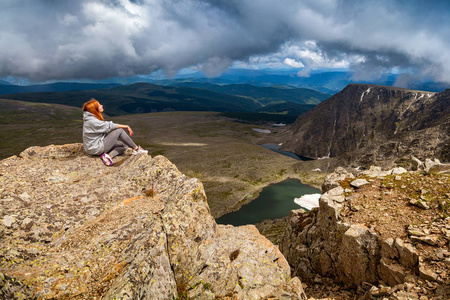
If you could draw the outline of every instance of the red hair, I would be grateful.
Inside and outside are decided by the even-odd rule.
[[[100,106],[98,101],[96,99],[92,98],[88,101],[89,102],[84,103],[82,110],[83,111],[87,111],[91,113],[100,120],[104,120],[104,119],[99,109]]]

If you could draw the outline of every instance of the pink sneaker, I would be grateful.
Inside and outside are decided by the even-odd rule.
[[[113,164],[112,158],[109,155],[105,153],[103,153],[100,157],[105,165],[108,166],[112,166]]]

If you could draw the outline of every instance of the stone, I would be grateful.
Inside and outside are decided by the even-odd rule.
[[[372,286],[369,292],[373,297],[381,297],[386,296],[390,294],[390,290],[389,287],[380,287]]]
[[[450,258],[445,258],[444,261],[445,265],[450,266]]]
[[[362,207],[358,205],[351,205],[350,208],[351,211],[356,212],[357,212],[362,209]]]
[[[345,169],[341,167],[337,167],[333,173],[327,175],[322,185],[322,192],[324,193],[330,190],[339,186],[340,186],[339,182],[344,180],[347,178],[354,178],[354,175]]]
[[[350,286],[356,287],[365,282],[373,282],[377,279],[376,269],[377,259],[380,250],[378,245],[379,239],[378,235],[371,233],[366,226],[354,224],[344,234],[339,249],[336,250],[339,254],[336,261],[338,277],[344,280]]]
[[[14,287],[11,292],[23,294],[27,298],[60,298],[71,299],[81,296],[85,299],[172,299],[184,296],[194,299],[212,299],[230,297],[238,299],[264,299],[289,293],[292,299],[306,299],[299,280],[292,280],[289,265],[277,247],[259,233],[254,225],[237,227],[218,225],[211,215],[202,183],[198,179],[186,177],[166,157],[141,154],[136,156],[124,155],[120,163],[108,168],[97,158],[85,154],[80,143],[66,145],[28,148],[18,156],[7,159],[8,167],[0,163],[2,198],[14,197],[16,192],[27,193],[33,201],[3,201],[1,211],[3,218],[1,252],[8,250],[7,264],[2,264],[1,271],[4,275],[2,285]],[[27,178],[27,185],[22,185],[22,178]]]
[[[424,209],[428,209],[426,210],[430,209],[429,205],[424,201],[423,201],[416,199],[411,199],[409,202],[410,204],[418,207]]]
[[[412,170],[416,171],[422,169],[423,167],[423,163],[417,158],[413,156],[411,156]]]
[[[390,175],[391,172],[387,171],[382,171],[381,167],[377,166],[370,166],[369,170],[363,171],[362,170],[361,175],[365,175],[371,177],[383,178],[384,177],[388,175]]]
[[[408,243],[404,243],[400,238],[396,238],[395,241],[395,246],[399,254],[399,261],[404,267],[411,268],[417,265],[418,261],[419,261],[419,257],[416,250],[414,246]]]
[[[444,250],[445,249],[440,248],[436,249],[434,253],[438,260],[443,260],[444,258]]]
[[[419,266],[419,274],[420,278],[424,279],[425,280],[432,281],[436,281],[438,277],[438,275],[432,271],[428,269],[428,268],[421,264]]]
[[[390,286],[393,287],[397,285],[402,284],[405,282],[406,273],[404,267],[392,261],[391,262],[385,258],[383,257],[380,261],[380,268],[379,266],[381,280],[386,283]]]
[[[424,201],[418,201],[416,204],[417,207],[428,210],[429,208],[430,210],[430,206]]]
[[[439,237],[436,235],[430,235],[428,236],[423,236],[418,238],[421,242],[434,246],[438,245],[438,243]]]
[[[365,179],[357,179],[353,181],[349,184],[353,187],[358,188],[365,185],[370,183]]]
[[[18,196],[23,200],[28,201],[29,201],[31,197],[27,192],[23,192],[23,193]]]
[[[381,207],[381,212],[374,222],[370,221],[370,229],[364,226],[368,218],[364,218],[365,223],[358,223],[362,212],[352,213],[359,210],[352,208],[357,201],[364,200],[364,208],[372,208],[372,204],[378,204],[378,196],[391,187],[388,180],[375,179],[366,181],[381,193],[375,193],[375,198],[365,196],[364,191],[353,190],[355,195],[348,196],[345,189],[333,188],[324,193],[319,201],[320,207],[314,214],[315,218],[306,226],[299,230],[293,224],[287,227],[281,239],[280,249],[289,262],[295,275],[312,281],[318,273],[322,281],[321,285],[326,286],[326,278],[331,278],[349,288],[357,289],[360,299],[369,299],[367,292],[374,285],[378,285],[377,290],[386,285],[392,287],[387,295],[379,296],[391,299],[416,299],[417,293],[421,295],[439,295],[434,286],[439,284],[447,287],[449,282],[444,259],[448,258],[445,251],[439,252],[442,259],[437,260],[435,255],[430,255],[431,247],[422,244],[416,244],[413,239],[424,237],[441,236],[440,244],[436,246],[447,249],[446,230],[450,230],[450,219],[435,219],[425,218],[419,224],[395,229],[389,226],[389,217],[394,215]],[[427,279],[419,278],[419,258],[427,264],[438,276],[432,288],[426,285]],[[405,197],[397,194],[397,187],[402,183],[396,182],[390,190],[391,200],[395,201],[393,208],[403,209]],[[401,180],[408,182],[425,180],[428,175],[421,172],[411,172],[406,176],[402,176]],[[347,196],[343,207],[334,199],[342,193]],[[415,208],[405,207],[419,217],[425,212]],[[431,194],[432,188],[423,188],[423,194],[427,196]],[[334,293],[320,295],[334,297]],[[342,186],[348,186],[348,178]],[[391,237],[383,240],[379,237]],[[398,236],[405,237],[404,241]]]
[[[13,216],[7,215],[3,217],[2,221],[3,225],[7,227],[11,227],[14,222],[15,224],[16,220]]]
[[[401,167],[396,167],[398,168],[394,168],[389,172],[393,175],[398,175],[406,173],[408,171],[405,168]]]
[[[419,229],[417,229],[413,227],[409,226],[407,230],[409,235],[416,236],[416,237],[425,236],[426,234],[422,231]]]
[[[381,246],[381,253],[382,257],[388,258],[390,259],[394,259],[399,257],[398,251],[395,246],[394,244],[394,240],[393,238],[390,238],[383,240]]]
[[[441,162],[437,159],[431,160],[433,159],[427,158],[425,161],[424,166],[424,170],[425,172],[429,172],[432,168],[441,164]]]
[[[419,295],[418,297],[417,293],[405,291],[400,291],[395,294],[393,299],[398,300],[419,300]]]

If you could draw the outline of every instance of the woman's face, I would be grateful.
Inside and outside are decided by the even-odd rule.
[[[99,103],[99,111],[102,112],[104,111],[103,106],[103,105]]]

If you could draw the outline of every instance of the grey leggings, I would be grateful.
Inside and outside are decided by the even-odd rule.
[[[104,152],[109,154],[111,158],[124,153],[127,148],[130,147],[133,149],[136,148],[136,145],[123,129],[117,129],[112,131],[105,137],[103,142],[104,144]]]

